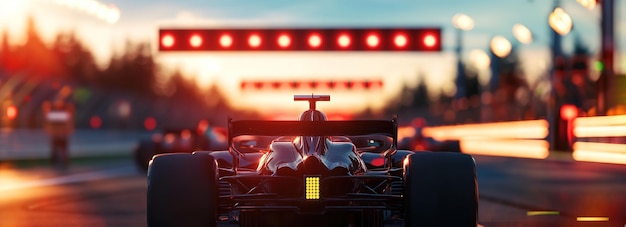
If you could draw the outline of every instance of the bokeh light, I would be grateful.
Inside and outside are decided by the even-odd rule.
[[[288,47],[291,43],[291,39],[288,35],[284,34],[282,35],[280,35],[278,39],[278,43],[280,47]]]
[[[95,17],[101,20],[111,24],[115,24],[120,19],[121,13],[119,9],[114,5],[109,4],[109,5],[103,3],[95,0],[49,0],[49,2],[63,6]],[[15,1],[18,2],[23,2],[21,1]]]
[[[573,26],[571,17],[561,8],[557,7],[550,13],[548,21],[551,28],[556,32],[561,35],[565,35],[569,33],[571,31],[572,27]]]
[[[201,36],[197,34],[193,34],[189,40],[189,44],[193,47],[200,47],[202,45],[203,41]]]
[[[491,60],[487,53],[484,51],[479,49],[475,49],[470,52],[469,57],[470,55],[470,61],[473,66],[480,70],[486,69],[490,66]]]
[[[593,9],[595,8],[597,4],[597,0],[577,0],[578,3],[583,6],[589,9]]]
[[[498,57],[503,58],[509,55],[511,51],[512,47],[512,44],[505,37],[501,36],[496,36],[491,40],[490,45],[491,51]]]
[[[351,40],[349,36],[345,34],[343,34],[339,36],[337,42],[339,46],[344,48],[348,47],[351,43]]]
[[[533,40],[532,32],[526,26],[522,24],[515,24],[512,29],[513,34],[518,41],[524,44],[528,44],[532,42]]]
[[[380,41],[378,36],[375,34],[371,34],[367,36],[366,41],[367,45],[370,47],[376,47],[378,46]]]
[[[102,125],[102,120],[99,116],[95,115],[90,118],[90,126],[94,129],[99,129]]]
[[[472,18],[465,14],[460,13],[455,15],[454,16],[452,20],[452,21],[455,28],[465,30],[470,30],[474,28],[474,21]]]
[[[157,122],[155,118],[151,117],[147,117],[144,121],[144,128],[149,131],[154,130],[156,128],[157,124]]]
[[[258,47],[260,46],[262,41],[260,37],[261,36],[254,34],[256,35],[251,35],[248,40],[248,44],[252,47]]]

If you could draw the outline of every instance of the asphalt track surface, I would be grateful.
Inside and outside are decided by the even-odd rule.
[[[539,160],[476,156],[480,196],[479,211],[479,226],[626,226],[626,166],[620,165],[548,160]],[[62,171],[45,165],[25,167],[7,163],[0,164],[0,226],[146,226],[146,176],[137,170],[129,158],[119,158],[112,160],[75,163],[69,168]],[[219,226],[238,226],[232,223],[223,222]],[[394,222],[387,226],[402,226],[402,222]],[[595,221],[585,221],[595,217]]]

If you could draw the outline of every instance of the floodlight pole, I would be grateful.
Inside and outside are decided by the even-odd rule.
[[[609,82],[612,78],[614,74],[614,52],[615,48],[614,29],[614,0],[601,0],[599,2],[601,6],[601,54],[602,70],[597,82],[597,115],[605,115],[607,110],[607,97]]]
[[[465,71],[463,65],[462,59],[463,45],[463,29],[459,28],[456,28],[456,32],[457,44],[455,51],[457,59],[457,75],[455,79],[455,83],[457,87],[456,96],[456,101],[465,97],[466,95],[466,89],[465,85],[466,81]]]
[[[563,59],[562,36],[553,29],[550,29],[551,39],[551,52],[552,66],[550,70],[550,79],[551,87],[549,95],[549,99],[547,105],[547,120],[549,124],[549,133],[547,139],[550,146],[550,150],[563,150],[562,141],[558,141],[561,137],[559,134],[560,109],[562,102],[558,96],[555,85],[561,81],[555,81],[562,78],[562,76],[558,77],[554,74],[562,72],[557,72],[556,65],[557,59]],[[560,0],[554,0],[554,6],[551,11],[552,13],[556,8],[560,7]]]

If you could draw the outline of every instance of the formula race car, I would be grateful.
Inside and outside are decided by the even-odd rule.
[[[195,150],[213,150],[226,149],[227,146],[225,136],[226,133],[223,127],[202,127],[200,123],[198,128],[171,128],[163,130],[163,132],[154,134],[150,140],[141,140],[135,148],[133,152],[135,162],[138,168],[143,171],[147,170],[149,162],[154,155],[166,153],[191,153]]]
[[[160,154],[153,157],[148,169],[147,220],[149,226],[216,226],[218,222],[228,220],[236,222],[241,226],[383,226],[387,222],[404,222],[404,226],[477,226],[478,197],[475,164],[472,156],[454,152],[436,152],[397,150],[397,123],[395,119],[383,120],[327,121],[325,114],[316,109],[316,101],[330,101],[330,96],[320,95],[295,95],[294,101],[308,101],[310,108],[301,114],[298,121],[287,121],[229,120],[228,132],[229,148],[224,151],[197,151],[193,153]]]

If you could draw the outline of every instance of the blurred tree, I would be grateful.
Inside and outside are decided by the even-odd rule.
[[[428,94],[428,89],[426,85],[425,78],[425,76],[420,76],[419,79],[417,87],[413,90],[412,104],[411,106],[415,108],[421,109],[422,108],[428,108],[430,100]]]
[[[37,32],[34,19],[30,18],[26,28],[26,43],[15,46],[9,42],[7,30],[2,32],[0,47],[0,77],[22,74],[37,88],[34,93],[24,95],[33,107],[27,108],[30,113],[24,113],[34,119],[41,115],[41,102],[48,99],[50,94],[55,94],[66,85],[75,93],[71,97],[77,101],[77,127],[89,127],[89,119],[95,116],[101,117],[103,122],[102,128],[115,128],[119,119],[111,116],[109,112],[122,96],[131,103],[133,118],[139,123],[147,116],[162,117],[173,125],[179,125],[207,118],[226,120],[225,112],[234,117],[241,113],[229,107],[221,91],[214,86],[204,93],[194,81],[178,72],[171,75],[157,71],[160,66],[156,63],[149,44],[127,42],[124,51],[112,57],[107,67],[100,69],[95,62],[94,55],[90,48],[80,41],[74,32],[60,32],[49,46],[44,43]],[[157,92],[157,75],[163,77],[173,90],[169,93]],[[171,110],[182,112],[180,117],[172,117],[166,114],[156,115]],[[190,109],[190,112],[178,111],[182,108]],[[173,103],[177,105],[163,105],[163,103]],[[143,124],[137,124],[138,128],[143,128]],[[256,113],[243,113],[251,115]]]
[[[132,44],[134,43],[127,42],[125,52],[122,56],[114,56],[111,61],[108,68],[103,71],[98,81],[98,83],[109,89],[132,92],[132,93],[150,96],[154,96],[153,85],[156,80],[155,72],[156,70],[156,65],[148,44],[149,43]]]
[[[493,120],[499,121],[504,120],[516,120],[524,118],[524,113],[528,107],[527,104],[522,103],[518,103],[517,96],[520,90],[528,89],[528,85],[524,76],[525,74],[521,67],[518,49],[518,45],[514,45],[511,50],[510,54],[503,58],[496,61],[498,70],[492,77],[497,77],[498,84],[495,90],[492,94],[493,99],[491,103],[491,109]]]
[[[204,99],[208,106],[208,107],[216,109],[228,109],[230,108],[223,94],[216,85],[216,83],[211,84],[204,94]]]
[[[6,30],[3,30],[1,40],[2,38],[2,42],[0,45],[0,79],[6,76],[6,72],[7,62],[9,58],[10,60],[10,51],[8,41],[8,34]]]
[[[201,102],[201,95],[198,87],[194,80],[186,78],[178,71],[172,75],[169,80],[170,86],[174,87],[174,91],[171,97],[174,99],[183,100],[190,102],[195,102],[193,103]]]
[[[30,17],[27,22],[27,40],[25,44],[17,49],[17,59],[20,65],[19,70],[28,72],[40,77],[55,77],[64,73],[60,63],[60,59],[45,45],[37,32],[34,19]]]
[[[75,33],[71,32],[72,33],[59,33],[56,38],[53,44],[52,49],[58,57],[62,61],[61,65],[64,69],[64,74],[61,78],[83,85],[93,85],[97,86],[97,78],[99,73],[100,73],[95,62],[93,55],[89,49],[84,46],[81,42],[77,40]]]
[[[502,59],[500,67],[499,77],[500,79],[499,88],[504,90],[505,97],[505,101],[510,102],[515,102],[515,94],[516,90],[520,87],[527,86],[524,76],[525,75],[521,68],[519,55],[517,46],[513,46],[510,54],[506,57]]]
[[[471,98],[476,96],[480,96],[481,92],[481,86],[478,77],[478,70],[473,67],[465,66],[466,73],[465,71],[466,78],[465,81],[466,98],[470,99]]]

